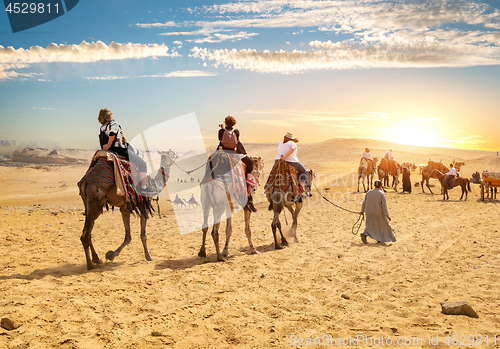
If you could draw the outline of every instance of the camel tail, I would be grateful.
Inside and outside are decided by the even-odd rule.
[[[471,180],[467,179],[467,188],[469,192],[471,192],[470,181]]]

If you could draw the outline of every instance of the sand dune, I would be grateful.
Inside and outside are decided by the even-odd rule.
[[[464,340],[458,347],[491,347],[500,346],[499,281],[500,246],[498,238],[499,201],[494,199],[480,200],[478,185],[473,185],[467,201],[459,201],[460,189],[450,190],[450,201],[443,201],[440,194],[423,193],[416,187],[411,194],[388,190],[386,195],[397,242],[377,245],[372,239],[367,246],[351,230],[358,217],[328,204],[316,190],[307,201],[299,218],[298,242],[282,250],[275,250],[270,226],[272,217],[260,188],[256,197],[258,212],[252,215],[251,227],[254,244],[261,254],[249,255],[242,214],[235,215],[230,246],[231,257],[224,263],[216,263],[213,240],[207,237],[207,259],[196,257],[201,244],[201,231],[180,236],[170,202],[165,197],[160,200],[161,218],[157,215],[148,221],[148,243],[154,262],[145,261],[139,236],[139,220],[132,220],[133,241],[116,260],[87,272],[80,236],[83,226],[83,208],[76,184],[88,167],[88,163],[62,166],[44,166],[0,167],[0,317],[13,320],[22,326],[10,332],[0,328],[0,348],[280,348],[303,347],[308,339],[320,338],[325,345],[348,337],[362,339],[357,347],[369,347],[369,340],[391,339],[391,346],[406,340],[409,348],[431,347],[449,348],[446,337]],[[374,157],[381,157],[390,146],[397,160],[425,163],[430,159],[443,162],[466,161],[461,174],[469,178],[474,171],[500,171],[500,158],[493,152],[404,146],[366,139],[335,139],[315,144],[299,144],[299,157],[306,167],[314,169],[317,174],[316,184],[323,195],[346,209],[358,211],[364,194],[356,192],[356,170],[363,148],[369,147]],[[116,211],[104,213],[96,222],[93,235],[94,246],[102,259],[107,250],[118,248],[124,237],[121,215]],[[466,300],[478,313],[479,319],[441,314],[440,302]],[[267,174],[275,156],[276,144],[245,144],[249,154],[263,157]],[[179,170],[169,180],[175,182],[187,174]],[[412,183],[420,180],[418,171],[411,174]],[[438,337],[439,345],[429,345],[429,339]],[[184,161],[183,166],[197,165]],[[482,335],[482,346],[477,340]]]

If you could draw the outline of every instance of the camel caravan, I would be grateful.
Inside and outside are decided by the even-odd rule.
[[[406,162],[399,164],[392,155],[392,149],[388,150],[377,167],[377,158],[371,159],[370,149],[366,148],[360,161],[358,169],[358,187],[357,191],[359,192],[359,182],[362,181],[364,191],[367,192],[364,182],[367,177],[368,189],[372,189],[373,178],[376,167],[379,180],[381,180],[385,188],[393,188],[397,193],[397,187],[399,183],[399,175],[403,173],[403,192],[407,192],[411,193],[410,171],[414,171],[419,167],[422,178],[421,182],[415,184],[422,186],[422,192],[425,193],[424,184],[429,189],[430,193],[434,194],[429,183],[430,178],[437,179],[441,185],[441,192],[443,195],[443,200],[449,199],[448,190],[459,185],[462,190],[461,201],[465,193],[465,200],[467,200],[468,192],[470,192],[470,179],[459,176],[458,172],[465,162],[453,162],[448,169],[442,162],[436,162],[429,160],[427,165],[420,165],[417,167],[414,163]],[[390,177],[392,177],[392,184],[389,185],[390,181]]]
[[[99,138],[101,149],[96,152],[86,173],[78,183],[79,190],[85,209],[85,220],[81,240],[85,254],[87,266],[89,270],[102,263],[92,243],[92,233],[95,221],[106,209],[118,207],[121,213],[125,231],[124,241],[117,249],[108,251],[105,256],[106,260],[113,261],[131,241],[130,222],[130,215],[138,216],[141,224],[141,239],[146,260],[153,261],[147,246],[146,220],[153,215],[154,208],[151,202],[165,187],[170,176],[170,170],[180,156],[174,150],[158,151],[161,157],[159,170],[154,177],[147,175],[147,165],[143,159],[144,154],[127,143],[120,126],[116,123],[110,110],[106,108],[100,111],[98,120],[101,124]],[[204,176],[200,183],[200,198],[203,215],[202,234],[202,244],[197,256],[206,258],[206,237],[209,226],[209,214],[212,213],[213,218],[211,234],[215,245],[217,261],[222,261],[229,256],[229,243],[232,230],[232,217],[237,207],[244,209],[245,233],[248,239],[251,254],[258,254],[252,242],[250,223],[252,213],[257,211],[253,204],[253,195],[260,184],[264,161],[259,157],[249,157],[240,139],[240,131],[234,128],[236,121],[233,116],[227,116],[218,133],[219,144],[216,151],[211,154],[206,163]],[[288,243],[282,231],[279,215],[285,207],[291,212],[293,221],[289,234],[298,243],[296,234],[299,214],[306,198],[311,196],[311,185],[315,175],[312,170],[306,170],[297,157],[297,138],[287,131],[279,144],[276,159],[270,174],[265,184],[265,193],[269,203],[269,210],[274,213],[271,225],[276,249],[280,249]],[[177,195],[172,202],[173,207],[200,206],[193,194],[188,202]],[[226,224],[226,241],[221,253],[219,246],[219,230],[224,212]],[[278,228],[280,236],[275,233]]]

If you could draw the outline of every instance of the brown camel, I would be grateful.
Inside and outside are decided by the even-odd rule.
[[[213,213],[214,222],[211,234],[215,245],[217,257],[217,261],[224,261],[229,255],[228,249],[231,233],[232,235],[232,221],[231,217],[234,212],[232,193],[232,184],[226,185],[221,179],[216,178],[200,185],[200,196],[204,219],[202,227],[203,236],[202,243],[198,256],[202,258],[206,258],[206,236],[208,229],[208,219],[211,209]],[[245,231],[249,244],[251,254],[256,254],[260,253],[255,248],[251,239],[250,220],[252,211],[246,206],[244,210],[245,226]],[[226,242],[222,254],[220,253],[219,242],[219,230],[222,214],[226,212]],[[260,157],[250,157],[254,163],[252,174],[258,184],[260,181],[260,174],[263,169],[264,164]],[[252,193],[256,192],[256,188],[252,188]]]
[[[389,176],[392,176],[393,179],[391,187],[397,192],[397,187],[399,183],[399,176],[402,172],[402,168],[400,164],[399,165],[395,159],[386,160],[384,157],[377,168],[378,177],[382,182],[384,186],[389,187]],[[390,169],[389,162],[393,163],[392,164],[392,169]]]
[[[468,192],[471,192],[470,183],[468,178],[461,177],[455,178],[454,183],[450,185],[448,183],[446,180],[446,175],[438,170],[433,170],[431,175],[435,175],[440,182],[442,187],[443,196],[443,200],[449,200],[448,189],[450,186],[453,187],[460,186],[462,190],[462,193],[460,199],[461,201],[465,192],[465,200],[467,200]]]
[[[357,191],[359,192],[359,182],[362,177],[364,191],[367,192],[367,190],[365,186],[365,177],[369,176],[368,177],[367,182],[368,190],[373,188],[373,179],[375,172],[376,164],[378,160],[377,158],[373,158],[374,162],[368,161],[367,159],[363,158],[362,158],[359,165],[358,170],[358,187]]]
[[[267,190],[266,195],[269,202],[269,209],[275,213],[271,224],[275,245],[275,249],[282,249],[282,245],[287,247],[288,243],[282,231],[279,216],[281,212],[285,207],[290,211],[293,220],[292,225],[287,235],[294,238],[294,242],[299,242],[296,234],[299,214],[303,206],[303,201],[299,202],[294,198],[295,194],[291,190],[291,186],[286,193],[281,189],[279,185],[275,185],[271,184]],[[311,185],[315,176],[313,170],[308,170],[306,173],[306,189],[305,187],[306,194],[309,194],[311,190]],[[278,241],[276,233],[276,228],[278,228],[281,236],[281,245]]]
[[[94,264],[102,264],[92,244],[91,235],[95,220],[103,213],[103,207],[107,204],[120,208],[125,229],[125,237],[124,241],[118,249],[114,251],[108,251],[106,254],[106,259],[111,261],[118,256],[124,247],[129,244],[131,240],[130,227],[130,211],[127,205],[124,197],[118,195],[115,186],[108,195],[93,184],[82,182],[79,185],[80,192],[85,208],[85,222],[81,239],[86,256],[87,268],[90,270],[95,268]],[[161,156],[160,168],[154,180],[159,189],[163,190],[168,180],[171,165],[173,165],[178,156],[175,152],[170,150],[165,152],[159,152]],[[148,250],[146,228],[147,217],[142,213],[140,214],[141,230],[141,238],[145,254],[146,260],[153,261]],[[89,248],[92,254],[92,260],[90,257]],[[146,199],[151,201],[151,198]]]

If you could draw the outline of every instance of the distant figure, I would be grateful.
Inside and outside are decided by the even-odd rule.
[[[384,158],[388,160],[389,160],[393,158],[392,153],[393,149],[391,148],[385,153]]]
[[[403,192],[407,192],[411,193],[412,189],[410,177],[410,170],[406,167],[404,167],[403,170]]]
[[[363,201],[360,214],[363,215],[366,211],[366,226],[364,231],[361,235],[361,239],[364,244],[367,244],[367,236],[381,243],[386,242],[395,242],[396,238],[389,223],[391,219],[389,215],[385,194],[381,189],[382,183],[379,179],[374,182],[375,188],[367,192]]]

